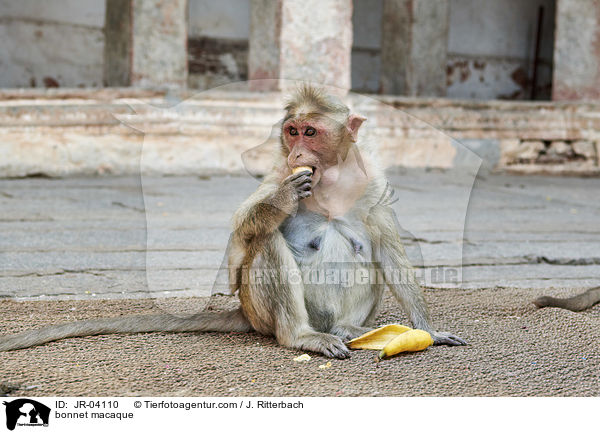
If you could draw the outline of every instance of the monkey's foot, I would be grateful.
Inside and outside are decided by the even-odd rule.
[[[340,337],[342,341],[346,342],[353,339],[358,337],[372,330],[372,328],[363,327],[351,325],[337,325],[332,328],[331,333]]]
[[[447,345],[452,346],[463,345],[467,345],[467,342],[463,339],[448,332],[432,332],[431,334],[434,341],[434,345]]]
[[[293,346],[300,349],[310,351],[321,353],[328,357],[343,359],[350,357],[350,352],[340,337],[326,333],[316,332],[311,332],[298,337]]]

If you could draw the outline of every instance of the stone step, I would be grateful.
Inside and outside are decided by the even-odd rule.
[[[10,156],[0,161],[0,177],[17,177],[39,174],[51,176],[148,173],[179,174],[239,173],[247,169],[261,174],[269,170],[273,153],[278,146],[277,125],[283,115],[284,94],[276,93],[259,93],[221,90],[173,95],[113,90],[75,90],[59,92],[4,92],[8,98],[0,101],[0,154]],[[361,135],[379,143],[381,157],[386,166],[429,167],[448,168],[466,166],[475,171],[485,159],[487,166],[523,172],[563,172],[598,173],[598,143],[600,139],[599,104],[582,103],[491,101],[487,102],[369,96],[353,94],[348,98],[350,105],[368,118]]]

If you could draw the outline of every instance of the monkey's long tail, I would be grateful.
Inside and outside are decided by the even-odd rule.
[[[120,333],[174,332],[208,331],[236,332],[249,332],[252,328],[240,309],[224,312],[203,312],[185,317],[180,317],[168,314],[132,316],[98,319],[66,323],[22,332],[14,335],[0,336],[0,352],[30,347],[65,338]]]
[[[538,307],[541,308],[548,306],[562,308],[577,312],[578,311],[582,311],[592,306],[600,301],[600,287],[590,289],[583,293],[570,298],[563,299],[546,296],[539,297],[532,302]]]

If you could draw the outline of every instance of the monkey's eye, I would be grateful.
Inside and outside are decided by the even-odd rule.
[[[289,134],[293,136],[294,136],[298,135],[298,132],[296,128],[292,127],[290,127],[289,130]]]
[[[305,135],[308,136],[314,136],[316,134],[316,130],[312,127],[308,127],[305,132]]]

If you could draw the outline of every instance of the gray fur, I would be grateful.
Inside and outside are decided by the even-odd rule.
[[[0,351],[7,351],[39,345],[66,338],[118,333],[174,332],[207,331],[230,331],[247,332],[251,330],[251,326],[244,316],[241,309],[225,312],[203,312],[187,317],[179,317],[167,314],[163,315],[132,316],[113,318],[106,318],[68,323],[46,327],[41,329],[26,331],[12,335],[0,337]]]
[[[538,308],[549,307],[555,307],[562,308],[577,312],[582,311],[591,307],[600,301],[600,287],[596,287],[588,290],[578,295],[564,299],[547,296],[540,297],[535,300],[534,303]]]

